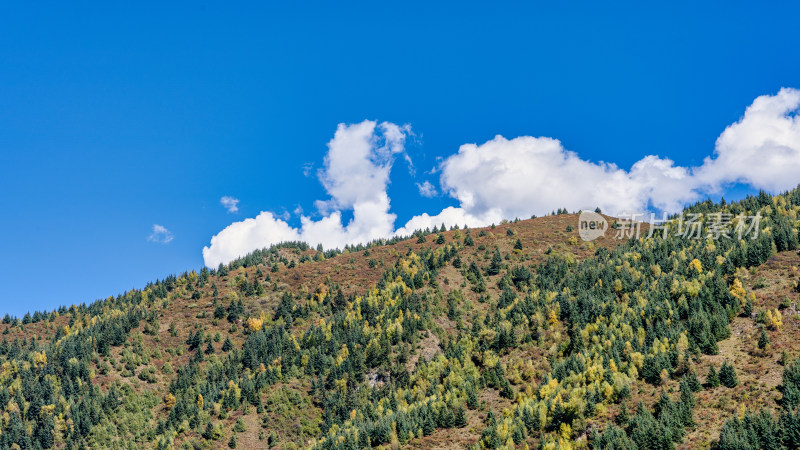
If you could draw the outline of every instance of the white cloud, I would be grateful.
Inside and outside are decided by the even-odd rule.
[[[459,207],[450,207],[435,215],[424,214],[414,217],[400,230],[406,233],[444,222],[448,224],[462,223],[484,225],[505,219],[530,217],[531,213],[541,215],[562,207],[572,210],[598,206],[608,213],[637,212],[652,209],[673,212],[709,193],[715,193],[732,183],[745,183],[755,188],[776,192],[796,187],[800,181],[800,90],[783,88],[777,95],[757,97],[739,121],[727,127],[717,140],[713,158],[707,157],[701,166],[692,168],[676,166],[672,160],[652,155],[645,156],[626,171],[613,164],[583,160],[576,154],[565,149],[558,140],[545,137],[521,137],[509,140],[499,136],[481,145],[470,144],[462,145],[457,153],[443,160],[439,167],[442,189],[459,202]]]
[[[787,88],[783,88],[774,96],[765,95],[757,98],[746,110],[743,117],[737,122],[727,127],[717,140],[714,154],[715,158],[706,158],[702,167],[696,171],[697,179],[712,190],[718,190],[727,183],[742,182],[757,188],[776,192],[796,187],[800,178],[800,114],[800,90]]]
[[[316,221],[301,215],[301,227],[294,228],[271,212],[263,212],[254,219],[249,219],[231,224],[211,239],[211,244],[202,250],[206,266],[215,267],[220,263],[228,262],[253,250],[288,240],[302,240],[314,245],[321,243],[325,248],[342,247],[349,243],[364,242],[392,235],[395,216],[389,212],[390,202],[386,191],[389,181],[389,175],[395,155],[404,153],[405,138],[411,127],[366,120],[357,124],[340,124],[333,138],[328,144],[328,152],[324,159],[324,167],[318,171],[318,177],[332,198],[325,201],[318,201],[316,205],[323,218]],[[342,210],[352,210],[353,218],[346,224],[342,223]]]
[[[416,183],[418,189],[421,196],[430,198],[436,196],[438,193],[436,189],[430,182],[426,180],[422,183]]]
[[[651,202],[660,209],[674,209],[696,196],[690,189],[685,189],[688,173],[685,168],[676,167],[671,160],[648,156],[636,163],[629,172],[613,164],[583,160],[576,154],[565,149],[558,140],[545,137],[521,137],[509,140],[498,136],[482,145],[469,144],[462,145],[457,153],[444,160],[441,166],[441,183],[443,190],[458,201],[461,212],[449,209],[431,218],[432,224],[442,223],[442,219],[458,217],[484,225],[507,218],[526,218],[534,214],[540,215],[564,207],[574,210],[583,207],[601,207],[604,211],[615,212],[642,210]],[[426,221],[415,217],[411,222],[420,224]]]
[[[165,227],[161,225],[157,224],[153,224],[152,229],[152,233],[148,237],[148,241],[157,243],[166,244],[170,242],[174,239],[174,234]]]
[[[406,236],[413,234],[417,230],[438,226],[443,223],[449,226],[456,225],[466,225],[470,227],[475,227],[487,225],[493,223],[499,223],[502,217],[490,214],[485,215],[480,217],[469,214],[463,208],[453,207],[447,207],[438,214],[434,215],[430,215],[426,213],[416,216],[411,219],[402,227],[395,231],[395,235]]]
[[[229,196],[223,196],[220,200],[220,202],[226,209],[228,213],[236,213],[239,211],[238,208],[239,199]]]
[[[340,124],[333,139],[328,144],[329,150],[317,175],[332,198],[316,202],[317,209],[324,217],[317,221],[301,215],[301,227],[293,228],[270,212],[262,212],[258,217],[232,224],[212,238],[210,246],[203,249],[205,264],[212,267],[262,247],[286,240],[303,240],[312,245],[319,243],[328,248],[397,235],[407,235],[416,230],[440,224],[482,226],[508,219],[541,215],[565,206],[568,210],[599,207],[606,213],[638,212],[653,209],[673,212],[709,193],[717,192],[733,183],[744,183],[774,192],[793,188],[800,180],[800,123],[798,113],[800,90],[782,89],[777,95],[758,97],[739,120],[725,129],[716,142],[714,153],[699,167],[677,167],[672,160],[653,155],[645,156],[626,171],[612,163],[586,161],[567,149],[555,138],[526,136],[509,139],[499,136],[482,144],[464,144],[455,154],[443,159],[431,173],[440,173],[441,190],[459,203],[436,214],[424,213],[413,217],[398,229],[394,228],[395,215],[391,213],[387,187],[393,160],[399,154],[405,155],[405,140],[411,133],[410,127],[370,121],[349,125]],[[428,181],[417,185],[421,195],[435,195],[436,189]],[[353,210],[353,219],[344,225],[341,220],[343,210]]]

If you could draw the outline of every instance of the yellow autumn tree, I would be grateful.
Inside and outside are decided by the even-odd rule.
[[[779,310],[776,309],[772,310],[766,310],[766,321],[767,327],[773,330],[780,328],[782,325],[782,316]]]
[[[689,264],[689,272],[695,271],[698,274],[702,274],[703,271],[701,262],[697,259],[695,257]]]
[[[171,409],[176,404],[177,400],[175,396],[171,393],[167,393],[164,397],[163,399],[165,406],[169,409]]]
[[[263,325],[263,321],[261,318],[251,317],[247,319],[246,324],[248,330],[253,331],[258,331],[262,329]]]
[[[730,294],[736,298],[740,300],[744,300],[746,296],[746,292],[741,282],[738,278],[735,278],[733,282],[730,290]]]
[[[33,354],[33,362],[35,367],[38,368],[44,367],[47,363],[47,358],[45,353],[44,352],[40,352],[34,351]]]

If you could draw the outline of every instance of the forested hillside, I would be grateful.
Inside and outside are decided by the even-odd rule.
[[[715,447],[725,449],[800,448],[800,282],[798,246],[800,188],[779,196],[761,194],[733,203],[702,202],[686,209],[685,214],[701,214],[699,240],[684,236],[682,216],[670,221],[668,233],[625,240],[614,239],[614,228],[597,241],[583,242],[578,236],[578,216],[565,212],[478,229],[436,227],[413,236],[338,250],[313,249],[302,243],[288,243],[255,252],[226,266],[169,276],[133,291],[91,303],[2,319],[0,350],[0,448],[297,448],[346,449],[372,446],[430,448],[541,448],[654,449]],[[737,216],[761,214],[759,230],[739,238]],[[732,217],[729,235],[715,239],[714,216]]]

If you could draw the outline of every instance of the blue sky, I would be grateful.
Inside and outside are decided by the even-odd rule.
[[[440,171],[428,173],[465,144],[486,142],[497,136],[550,136],[585,160],[613,162],[625,171],[647,154],[671,159],[677,166],[696,167],[714,152],[716,138],[759,96],[777,94],[782,87],[800,87],[800,58],[796,58],[798,3],[678,2],[662,8],[644,2],[620,3],[519,4],[399,2],[222,5],[201,1],[181,4],[147,3],[125,6],[102,3],[7,3],[0,7],[0,244],[0,311],[15,314],[104,298],[164,276],[203,266],[202,248],[226,226],[266,211],[291,213],[299,206],[316,221],[320,215],[313,202],[331,197],[316,176],[339,124],[371,120],[411,126],[403,151],[413,162],[413,175],[402,158],[396,157],[387,192],[398,228],[423,211],[432,215],[460,202],[448,195],[422,197],[415,184],[429,181],[441,192]],[[167,228],[174,237],[168,244],[149,241],[154,223]],[[222,196],[239,198],[238,213],[230,213],[219,203]],[[733,197],[753,189],[733,186]],[[298,226],[299,216],[289,213],[288,224]]]

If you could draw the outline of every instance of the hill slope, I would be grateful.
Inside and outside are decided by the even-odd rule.
[[[382,445],[433,448],[538,446],[557,448],[615,445],[624,448],[702,447],[755,433],[733,420],[719,439],[724,422],[765,405],[772,418],[795,416],[797,406],[784,400],[789,369],[798,354],[797,234],[800,190],[778,196],[759,195],[731,205],[697,204],[686,212],[763,214],[762,233],[755,239],[694,240],[677,237],[620,241],[609,235],[588,244],[577,237],[578,216],[562,214],[479,229],[429,232],[387,244],[324,253],[301,244],[286,244],[252,254],[217,270],[185,273],[103,301],[3,321],[0,360],[1,445],[36,448],[86,446],[97,448],[188,447],[290,447],[351,448]],[[711,367],[718,371],[731,364],[738,384],[723,376],[730,387],[699,386]],[[791,426],[780,423],[772,428],[788,431],[778,437],[780,445],[793,446]],[[762,328],[770,343],[763,349],[758,346]]]

